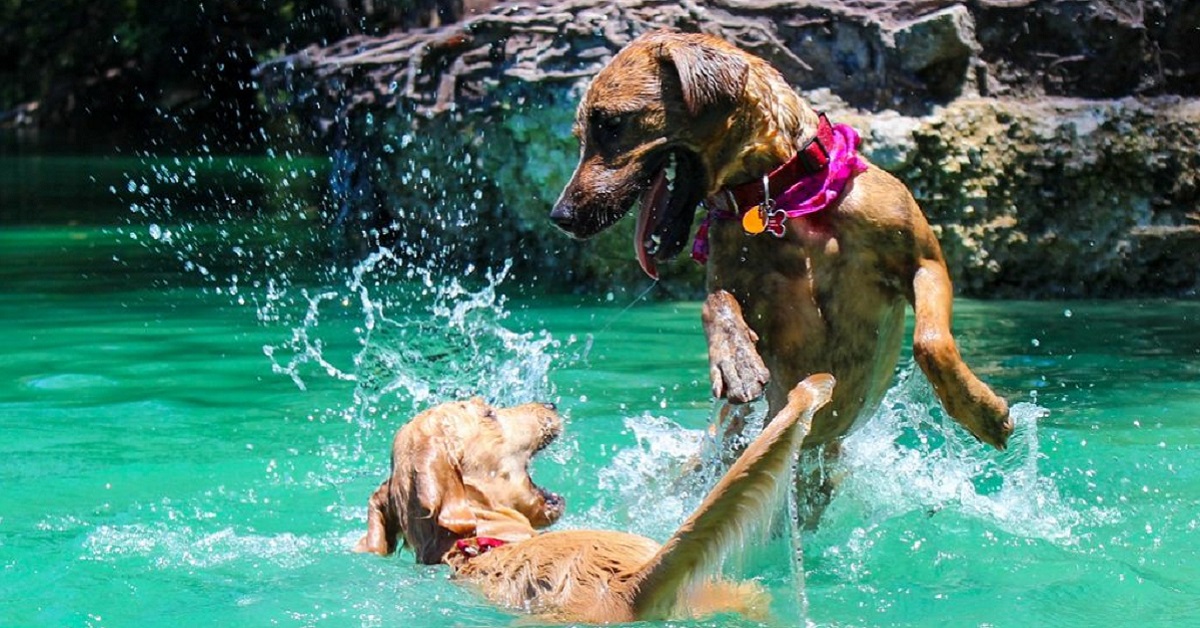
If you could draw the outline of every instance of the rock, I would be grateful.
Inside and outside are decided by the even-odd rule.
[[[910,184],[929,218],[940,228],[940,239],[961,292],[980,296],[1109,297],[1154,294],[1191,294],[1200,286],[1192,246],[1200,219],[1196,172],[1200,167],[1200,101],[1174,98],[1105,100],[1055,99],[1017,102],[978,98],[957,100],[926,119],[911,133],[916,145],[890,168]]]
[[[974,38],[974,23],[968,10],[963,6],[954,6],[914,20],[897,28],[891,36],[895,44],[895,55],[900,68],[920,78],[932,96],[939,100],[947,100],[960,95],[967,78],[967,71],[973,58],[980,49]]]
[[[881,0],[627,1],[609,4],[570,0],[547,6],[504,5],[457,26],[345,41],[328,48],[312,48],[265,65],[260,72],[268,100],[316,131],[336,154],[356,156],[338,162],[338,175],[372,211],[342,212],[351,231],[370,233],[380,222],[371,212],[381,205],[414,255],[449,255],[452,260],[514,259],[520,273],[591,291],[643,285],[631,249],[631,220],[592,242],[576,243],[556,232],[544,217],[574,166],[579,151],[570,131],[574,109],[586,81],[624,44],[648,29],[664,27],[717,34],[769,60],[818,107],[861,130],[867,155],[907,182],[939,232],[958,291],[975,297],[1074,297],[1193,294],[1200,286],[1193,251],[1199,217],[1197,195],[1200,55],[1185,37],[1200,24],[1200,12],[1182,0],[1084,3],[1046,0],[915,0],[898,3]],[[700,268],[683,259],[663,269],[664,284],[698,292]],[[413,190],[414,173],[429,173]]]

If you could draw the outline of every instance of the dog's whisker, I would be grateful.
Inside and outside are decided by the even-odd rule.
[[[610,319],[597,333],[603,333],[607,331],[626,313],[640,301],[644,299],[654,288],[659,283],[659,279],[655,279],[627,305],[619,312]]]

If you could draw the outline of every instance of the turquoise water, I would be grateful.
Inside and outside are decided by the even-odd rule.
[[[557,401],[567,418],[567,434],[534,465],[535,479],[569,499],[565,527],[620,527],[664,539],[700,497],[676,483],[682,466],[700,449],[711,410],[698,303],[652,303],[630,295],[546,296],[499,269],[448,270],[380,256],[354,268],[329,264],[305,192],[292,205],[267,198],[283,179],[302,189],[319,177],[319,165],[273,160],[224,160],[180,183],[194,162],[20,157],[0,159],[0,321],[3,331],[0,389],[0,626],[282,625],[287,626],[512,626],[515,620],[447,579],[446,569],[349,553],[363,526],[366,497],[387,471],[389,435],[410,415],[436,401],[477,392],[501,404],[540,398]],[[840,491],[818,530],[804,535],[804,583],[789,577],[783,556],[758,557],[764,583],[780,598],[803,585],[811,624],[822,626],[929,625],[970,626],[1200,625],[1200,333],[1200,302],[1053,303],[959,301],[955,327],[968,362],[1013,403],[1019,429],[1007,453],[983,449],[946,421],[906,356],[882,410],[847,444]],[[726,617],[671,625],[750,626],[751,622]]]

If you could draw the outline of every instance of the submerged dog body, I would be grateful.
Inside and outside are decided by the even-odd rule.
[[[445,562],[454,569],[456,579],[476,585],[490,601],[553,621],[604,623],[707,615],[716,612],[738,612],[754,617],[766,614],[767,596],[755,585],[709,577],[719,561],[750,525],[765,518],[817,411],[829,401],[835,382],[830,375],[814,375],[793,388],[773,421],[742,454],[692,515],[664,545],[634,534],[597,530],[571,530],[540,533],[523,509],[552,522],[562,512],[562,500],[556,496],[543,500],[554,505],[550,512],[536,505],[538,490],[524,469],[532,455],[560,430],[562,424],[539,404],[494,411],[490,418],[483,402],[469,402],[482,412],[453,403],[421,414],[398,432],[393,444],[393,471],[369,501],[368,531],[355,549],[387,555],[396,549],[395,539],[403,537],[422,563]],[[471,467],[486,475],[489,464],[493,475],[529,489],[470,496],[466,518],[453,499],[442,499],[470,482],[440,470]],[[505,423],[503,439],[494,443],[508,452],[498,457],[461,440],[490,431],[489,422]],[[504,473],[515,464],[521,465],[521,473]],[[456,508],[460,514],[449,516],[445,508]],[[518,415],[534,412],[533,420]],[[434,548],[444,548],[436,558]]]
[[[938,242],[911,194],[899,180],[856,156],[861,166],[831,203],[819,211],[786,219],[781,236],[747,234],[739,220],[707,220],[707,297],[703,310],[714,395],[741,404],[765,393],[773,411],[783,405],[789,384],[815,372],[831,372],[840,382],[831,403],[817,415],[806,448],[836,442],[877,405],[891,381],[900,351],[907,304],[916,312],[913,354],[949,414],[982,441],[1003,448],[1012,429],[1006,402],[978,379],[963,362],[950,330],[953,291]],[[676,255],[686,245],[697,204],[703,199],[712,217],[745,215],[756,210],[734,204],[732,191],[763,181],[769,199],[777,192],[763,178],[799,153],[818,133],[820,118],[766,62],[709,35],[656,32],[642,36],[618,53],[591,83],[578,109],[575,132],[581,143],[581,161],[550,215],[570,235],[584,239],[610,226],[640,199],[635,250],[645,272],[656,277],[656,261]]]

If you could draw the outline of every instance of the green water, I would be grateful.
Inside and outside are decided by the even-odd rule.
[[[564,527],[622,527],[663,539],[699,499],[673,490],[680,465],[698,449],[711,410],[697,303],[635,302],[633,296],[548,297],[512,279],[487,280],[477,269],[460,286],[436,272],[412,282],[394,268],[368,267],[356,286],[351,270],[297,271],[316,230],[303,217],[266,215],[251,221],[209,219],[196,211],[263,194],[230,184],[242,175],[200,172],[190,190],[232,189],[229,193],[173,195],[176,211],[163,213],[160,196],[152,216],[129,211],[147,168],[142,160],[0,158],[0,326],[0,626],[520,626],[448,579],[445,568],[414,565],[409,554],[383,560],[347,552],[362,531],[367,496],[386,471],[390,434],[414,411],[440,398],[474,391],[503,403],[539,398],[556,400],[568,419],[567,434],[535,463],[534,478],[569,499]],[[945,421],[907,357],[880,413],[847,444],[841,489],[818,530],[804,536],[804,586],[812,625],[1001,626],[1200,625],[1200,333],[1200,302],[1045,303],[960,301],[956,307],[956,331],[968,362],[1014,404],[1019,427],[1009,452],[986,451]],[[782,557],[766,557],[762,580],[778,597],[794,586]],[[757,625],[728,617],[676,625]],[[244,160],[228,167],[242,174],[271,168]],[[246,260],[255,245],[275,255]]]

